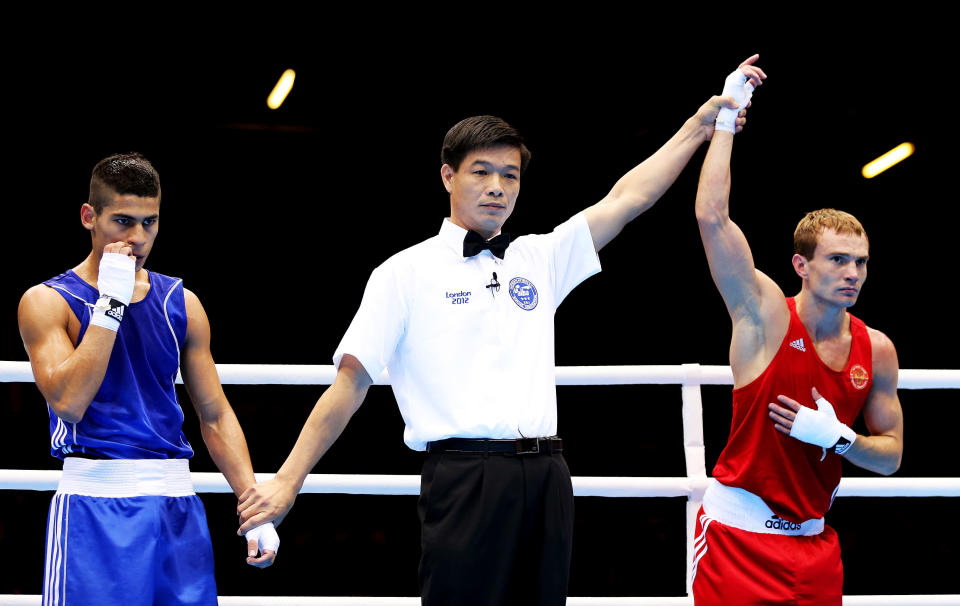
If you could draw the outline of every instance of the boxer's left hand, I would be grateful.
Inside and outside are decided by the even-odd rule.
[[[251,565],[260,568],[266,568],[273,564],[279,547],[280,540],[273,523],[268,523],[258,526],[246,532],[245,535],[248,545],[248,555],[246,562]],[[260,556],[256,557],[259,552]]]
[[[809,408],[786,396],[780,394],[777,399],[785,406],[780,406],[774,403],[769,404],[769,416],[774,422],[777,430],[801,441],[819,446],[823,449],[822,461],[828,449],[834,450],[839,454],[845,452],[856,439],[856,434],[851,428],[839,421],[831,403],[820,395],[815,386],[811,391],[817,409]]]

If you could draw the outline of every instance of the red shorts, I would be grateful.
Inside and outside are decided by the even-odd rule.
[[[720,606],[778,604],[841,606],[843,576],[838,537],[833,529],[828,526],[816,536],[790,536],[756,533],[727,526],[706,516],[701,506],[696,529],[693,574],[693,593],[696,606]]]

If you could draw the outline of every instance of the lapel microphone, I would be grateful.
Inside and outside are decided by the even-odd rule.
[[[492,279],[489,284],[486,285],[486,288],[491,289],[491,294],[498,292],[500,288],[500,284],[498,281],[496,272],[492,272]]]

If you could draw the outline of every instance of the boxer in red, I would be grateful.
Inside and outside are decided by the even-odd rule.
[[[860,222],[848,213],[827,208],[806,214],[795,231],[792,264],[802,284],[798,295],[788,299],[774,281],[755,268],[751,251],[743,232],[730,220],[728,206],[733,129],[723,127],[721,115],[702,169],[696,203],[696,213],[713,280],[720,291],[732,321],[730,360],[734,378],[732,425],[729,440],[716,465],[698,517],[693,568],[693,589],[696,606],[750,604],[841,605],[843,576],[837,533],[823,522],[841,479],[841,456],[858,466],[887,475],[898,469],[902,454],[902,412],[896,391],[898,367],[896,351],[889,338],[846,312],[857,300],[866,276],[869,242]],[[729,75],[724,91],[746,106],[752,92],[750,65]],[[862,413],[870,435],[857,435],[849,426]]]

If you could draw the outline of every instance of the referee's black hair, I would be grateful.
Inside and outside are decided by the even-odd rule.
[[[456,171],[463,160],[471,151],[503,145],[516,147],[520,150],[521,158],[520,172],[523,173],[530,161],[531,155],[522,137],[515,128],[500,118],[488,115],[470,117],[460,121],[449,130],[445,136],[441,153],[441,160],[443,164],[449,165]]]
[[[112,200],[112,194],[126,195],[130,194],[140,197],[160,197],[161,192],[159,175],[150,162],[141,154],[132,151],[131,153],[115,154],[101,160],[94,168],[91,177],[88,201],[98,215]]]

